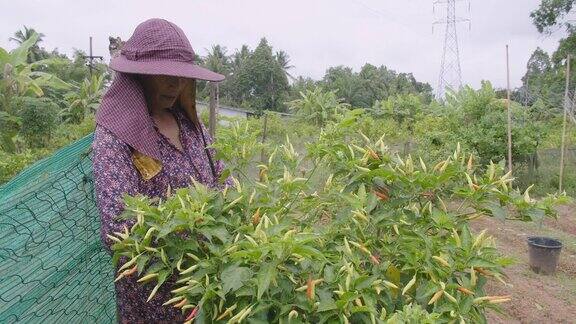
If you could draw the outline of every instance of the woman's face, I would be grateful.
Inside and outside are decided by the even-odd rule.
[[[156,75],[142,75],[141,77],[142,83],[148,103],[152,109],[164,109],[171,108],[174,104],[183,88],[185,87],[187,80],[184,78],[172,76]]]

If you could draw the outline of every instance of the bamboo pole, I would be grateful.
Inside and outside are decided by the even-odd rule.
[[[569,100],[570,102],[569,95],[570,67],[570,60],[572,56],[568,55],[566,61],[566,74],[565,89],[564,108],[563,121],[561,141],[561,153],[560,160],[559,183],[559,192],[562,192],[563,186],[564,160],[565,158],[565,152],[566,130],[567,119]]]
[[[214,82],[210,82],[210,92],[209,115],[209,132],[212,138],[215,138],[216,124],[216,117],[218,106],[218,83]]]
[[[512,123],[511,106],[510,99],[511,95],[510,86],[510,79],[509,58],[509,54],[508,45],[506,45],[506,56],[507,78],[507,99],[506,103],[507,107],[507,125],[508,147],[508,171],[511,172],[513,167],[512,160]]]

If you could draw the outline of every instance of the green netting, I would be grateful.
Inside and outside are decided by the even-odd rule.
[[[104,249],[99,237],[100,221],[95,203],[90,152],[93,135],[89,135],[30,167],[0,188],[0,323],[22,322],[27,323],[116,323],[116,308],[111,259]]]

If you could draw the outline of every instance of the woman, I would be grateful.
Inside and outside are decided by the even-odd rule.
[[[182,30],[173,23],[159,19],[150,19],[139,25],[124,46],[121,55],[111,60],[110,67],[117,72],[113,83],[105,95],[96,116],[97,123],[93,148],[93,167],[97,205],[101,216],[101,238],[109,250],[112,243],[105,235],[122,231],[124,226],[130,227],[134,221],[122,221],[115,218],[123,209],[122,196],[141,194],[151,197],[165,197],[169,190],[189,186],[192,178],[211,187],[219,187],[218,180],[223,167],[221,162],[215,161],[214,150],[205,147],[211,143],[211,139],[197,117],[195,106],[195,79],[221,81],[225,77],[194,64],[194,52]],[[161,306],[170,296],[171,285],[169,280],[151,300],[146,302],[153,285],[144,286],[136,282],[137,276],[133,275],[116,282],[116,290],[119,318],[122,323],[135,323],[182,322],[184,317],[178,309]]]

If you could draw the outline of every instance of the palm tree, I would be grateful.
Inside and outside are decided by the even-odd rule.
[[[38,34],[38,39],[28,51],[28,57],[27,61],[30,63],[46,58],[45,51],[40,48],[38,44],[42,42],[45,35],[41,33],[36,32],[35,29],[24,26],[24,29],[18,31],[14,33],[14,37],[10,37],[9,40],[17,42],[19,46],[20,45],[30,38],[35,34]]]
[[[236,72],[237,71],[251,54],[250,50],[246,44],[242,45],[241,49],[236,51],[233,55],[232,58],[232,62],[233,68]]]
[[[207,56],[204,58],[204,62],[205,67],[211,70],[221,74],[227,75],[230,69],[230,65],[229,58],[226,54],[227,48],[220,45],[213,45],[210,51],[209,49]]]
[[[290,69],[294,67],[295,66],[290,65],[290,60],[288,54],[284,51],[282,50],[276,53],[276,59],[278,63],[282,69],[283,73],[293,81],[297,80],[287,71]]]

